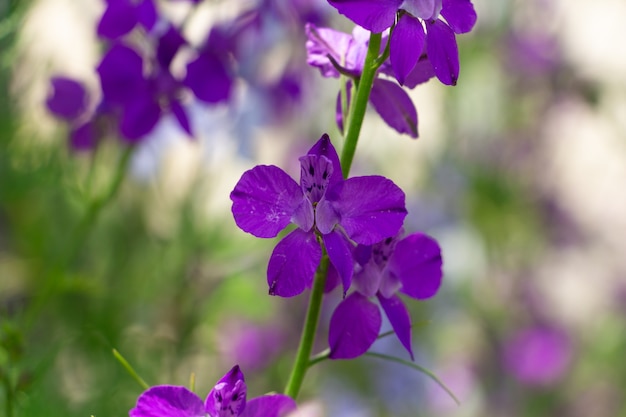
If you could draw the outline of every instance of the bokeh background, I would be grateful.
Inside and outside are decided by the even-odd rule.
[[[288,300],[266,296],[265,267],[275,241],[252,238],[234,226],[228,195],[243,171],[259,163],[279,165],[297,176],[297,158],[326,131],[340,147],[340,134],[334,124],[334,100],[340,84],[307,67],[302,23],[308,19],[350,32],[352,26],[324,1],[267,1],[259,10],[266,22],[250,40],[247,71],[268,84],[240,82],[230,103],[213,107],[189,102],[196,137],[190,139],[167,117],[134,150],[120,190],[91,221],[84,222],[92,201],[107,192],[126,147],[112,136],[103,141],[97,152],[73,152],[67,144],[67,126],[50,115],[45,105],[51,75],[64,75],[83,80],[97,98],[99,85],[94,69],[104,49],[94,30],[105,3],[98,0],[0,0],[0,416],[124,416],[142,390],[111,354],[117,348],[149,384],[187,385],[193,373],[201,397],[236,362],[245,372],[251,397],[283,388],[297,344],[307,295]],[[408,207],[407,232],[423,230],[440,240],[444,258],[444,284],[438,296],[425,302],[408,301],[415,324],[413,344],[417,363],[433,371],[461,400],[460,407],[430,379],[410,368],[367,356],[353,361],[322,362],[309,372],[302,395],[326,416],[626,416],[626,37],[626,3],[622,0],[474,0],[479,22],[471,34],[460,36],[461,72],[458,87],[445,87],[434,80],[411,91],[420,117],[420,139],[412,140],[388,128],[372,110],[367,116],[352,173],[386,175],[406,190]],[[262,2],[205,0],[188,18],[186,36],[199,43],[212,25],[259,6]],[[266,86],[287,68],[296,75],[296,93],[281,96]],[[191,2],[163,0],[158,5],[175,23],[187,18]],[[394,336],[379,340],[371,350],[408,358]],[[328,297],[317,350],[325,348],[325,326],[339,295]]]

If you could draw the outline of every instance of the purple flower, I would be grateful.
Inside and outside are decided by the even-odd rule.
[[[505,367],[518,380],[529,385],[543,386],[552,384],[562,377],[569,367],[573,353],[572,342],[565,332],[557,328],[544,326],[536,326],[519,330],[509,337],[505,345],[503,360]]]
[[[433,238],[421,233],[414,233],[402,239],[397,236],[388,238],[372,246],[359,245],[355,250],[354,256],[357,262],[356,270],[353,281],[357,290],[340,303],[331,317],[329,335],[330,357],[334,359],[350,359],[361,355],[366,352],[377,338],[382,320],[378,306],[368,299],[375,296],[388,318],[397,336],[413,359],[413,354],[411,346],[411,322],[408,310],[396,292],[400,292],[412,298],[422,300],[434,296],[440,287],[442,276],[442,261],[440,247]]]
[[[306,46],[309,65],[319,68],[324,77],[339,77],[340,71],[358,79],[361,75],[369,40],[368,32],[357,25],[351,35],[328,28],[319,28],[309,23],[306,27],[307,39]],[[377,77],[374,81],[369,100],[373,107],[388,125],[399,132],[408,134],[415,139],[418,135],[418,123],[417,112],[410,97],[402,88],[393,82]],[[419,65],[416,65],[407,78],[406,86],[413,88],[418,84],[426,81],[435,75],[425,54]],[[343,131],[343,117],[340,96],[337,97],[337,104],[336,117],[339,128]],[[388,64],[384,64],[378,73],[390,75],[390,68]],[[348,83],[348,100],[350,99],[352,83]]]
[[[270,294],[288,297],[300,294],[305,288],[310,287],[316,270],[322,257],[322,242],[328,254],[330,261],[342,280],[345,292],[350,287],[353,271],[352,241],[360,244],[369,245],[396,234],[406,215],[404,192],[391,181],[381,176],[364,176],[343,180],[338,156],[328,136],[324,134],[305,156],[300,158],[301,172],[300,186],[282,169],[275,166],[258,166],[244,173],[231,194],[232,210],[236,223],[241,229],[258,237],[273,238],[291,222],[298,227],[281,240],[274,249],[268,264],[267,277]]]
[[[185,387],[165,385],[155,386],[142,393],[138,399],[136,405],[129,413],[129,417],[274,417],[282,417],[296,409],[295,401],[287,396],[279,394],[266,395],[246,401],[247,388],[244,379],[244,375],[236,365],[225,375],[218,382],[208,395],[205,401]]]
[[[395,24],[390,41],[390,57],[391,65],[397,80],[402,85],[419,60],[424,48],[439,80],[446,85],[456,85],[459,73],[459,58],[455,35],[468,32],[473,28],[477,18],[474,8],[470,0],[328,0],[339,11],[357,24],[375,33],[382,32]],[[444,17],[445,22],[439,18]]]

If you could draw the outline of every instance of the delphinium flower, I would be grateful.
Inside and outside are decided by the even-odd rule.
[[[270,294],[289,297],[299,294],[306,288],[311,286],[315,272],[322,257],[322,242],[333,266],[342,280],[345,292],[350,287],[354,262],[352,252],[354,243],[369,245],[396,234],[400,228],[406,215],[404,192],[391,181],[381,176],[366,176],[343,179],[338,156],[328,136],[324,134],[305,156],[300,158],[301,176],[299,186],[286,172],[275,166],[259,165],[244,173],[231,194],[232,210],[236,223],[242,230],[262,238],[273,238],[292,222],[296,227],[276,245],[268,264],[267,277]]]
[[[351,35],[328,28],[318,27],[309,23],[306,27],[307,39],[306,45],[307,53],[307,61],[311,66],[319,68],[321,73],[325,77],[339,77],[341,73],[356,78],[360,77],[363,69],[363,65],[369,42],[369,33],[359,26],[355,27]],[[411,99],[405,90],[393,81],[380,77],[381,74],[392,75],[390,64],[386,61],[380,68],[374,81],[369,99],[370,103],[387,124],[398,132],[407,134],[414,138],[418,137],[418,120],[417,111]],[[434,74],[429,61],[424,54],[417,65],[415,65],[405,79],[405,86],[413,88],[417,85],[429,80]],[[340,93],[337,99],[337,106],[336,117],[339,128],[343,131],[343,111]],[[352,82],[348,82],[346,99],[349,103]]]
[[[477,17],[471,0],[386,0],[382,1],[362,0],[328,0],[336,9],[357,24],[374,33],[380,33],[394,25],[390,40],[390,62],[399,84],[403,84],[407,76],[417,63],[425,48],[438,80],[447,85],[455,85],[459,75],[459,57],[455,34],[467,33],[473,28]]]
[[[247,387],[244,380],[244,376],[239,367],[235,366],[217,382],[204,401],[193,392],[182,386],[163,385],[151,387],[140,395],[134,408],[129,411],[129,417],[198,417],[202,416],[211,417],[283,417],[297,408],[293,398],[280,394],[270,394],[247,400]]]
[[[423,233],[415,233],[402,238],[398,235],[384,240],[371,246],[360,245],[355,248],[354,256],[356,261],[355,273],[353,283],[356,290],[339,304],[331,317],[329,335],[330,357],[334,359],[348,359],[356,357],[366,352],[377,338],[382,322],[379,307],[368,298],[376,297],[401,343],[413,358],[411,343],[411,320],[408,310],[397,293],[401,293],[415,299],[422,300],[434,296],[440,287],[442,276],[442,261],[440,247],[434,239]]]
[[[153,0],[106,0],[107,5],[97,27],[97,33],[101,37],[113,40],[125,35],[130,32],[133,28],[139,24],[149,31],[154,27],[157,21],[158,17],[156,6]]]

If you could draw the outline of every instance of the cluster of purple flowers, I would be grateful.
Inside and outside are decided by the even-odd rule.
[[[273,112],[278,113],[288,108],[290,103],[300,99],[305,78],[299,68],[291,64],[286,65],[283,72],[269,81],[253,69],[258,69],[262,55],[260,50],[248,47],[251,39],[262,42],[264,38],[273,37],[277,27],[292,25],[294,19],[305,19],[323,23],[323,15],[305,1],[286,5],[274,0],[264,0],[244,11],[233,20],[219,23],[213,26],[202,44],[194,45],[184,36],[184,26],[175,24],[159,11],[155,0],[107,0],[105,10],[97,26],[97,34],[106,44],[105,52],[96,69],[100,84],[98,104],[94,105],[91,95],[81,81],[63,76],[54,76],[51,80],[51,90],[46,103],[50,113],[70,123],[70,146],[76,150],[88,150],[94,148],[102,137],[112,134],[131,144],[139,142],[150,133],[164,116],[172,115],[182,130],[192,137],[195,133],[188,108],[196,101],[209,106],[227,102],[233,94],[234,85],[240,80],[264,96]],[[183,68],[173,69],[172,63],[179,52],[190,57]]]
[[[301,174],[299,185],[283,170],[275,166],[257,166],[244,173],[231,194],[233,217],[241,229],[258,237],[272,238],[290,224],[298,226],[277,244],[270,258],[267,270],[267,278],[270,294],[285,297],[298,295],[312,284],[315,273],[325,250],[330,260],[327,288],[330,292],[341,279],[345,296],[353,283],[356,289],[339,304],[331,320],[329,337],[330,357],[335,359],[356,357],[367,351],[377,337],[381,326],[381,317],[377,306],[368,299],[375,296],[385,312],[401,342],[412,356],[410,337],[411,323],[408,311],[396,293],[400,292],[413,298],[425,299],[434,295],[440,286],[442,261],[439,246],[433,239],[423,234],[413,234],[401,239],[401,229],[406,213],[404,192],[390,180],[380,176],[366,176],[343,179],[338,156],[328,136],[324,134],[307,154],[300,158]]]

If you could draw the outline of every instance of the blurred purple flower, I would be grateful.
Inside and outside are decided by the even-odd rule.
[[[329,3],[355,23],[372,32],[379,33],[395,25],[390,38],[390,59],[392,68],[398,82],[402,85],[419,60],[425,48],[438,80],[447,85],[456,85],[459,73],[459,58],[455,35],[468,32],[473,28],[477,18],[474,8],[470,0],[386,0],[382,1],[362,0],[329,0]],[[445,23],[440,17],[444,17]]]
[[[260,325],[247,322],[238,322],[228,321],[224,327],[220,341],[220,346],[224,356],[228,358],[230,362],[238,363],[244,368],[248,370],[262,369],[269,365],[283,347],[285,342],[286,336],[285,332],[278,326],[273,324],[265,325]]]
[[[100,37],[114,40],[129,33],[133,28],[139,24],[149,31],[154,27],[158,17],[156,7],[154,0],[106,0],[107,6],[97,26],[97,33]]]
[[[396,292],[400,292],[412,298],[422,300],[434,296],[440,287],[442,276],[442,261],[440,247],[434,239],[422,233],[414,233],[402,239],[398,236],[388,238],[372,246],[358,245],[353,255],[358,263],[353,281],[357,290],[340,303],[331,317],[329,335],[330,357],[334,359],[348,359],[360,356],[367,351],[377,338],[381,325],[381,316],[378,306],[367,298],[376,296],[400,341],[413,359],[411,344],[411,321],[408,310]]]
[[[357,78],[361,75],[369,41],[369,34],[363,28],[356,26],[351,35],[328,28],[320,28],[308,23],[306,27],[307,39],[306,45],[307,53],[307,61],[311,66],[319,68],[324,77],[338,77],[341,73]],[[405,133],[414,138],[418,138],[418,120],[417,111],[411,99],[403,89],[393,82],[377,77],[374,81],[369,100],[373,107],[388,125],[400,133]],[[409,88],[413,88],[418,84],[425,82],[434,75],[429,61],[424,55],[408,76],[406,84]],[[339,94],[337,100],[336,118],[339,128],[343,131],[343,111]],[[378,73],[391,75],[389,64],[384,64]],[[347,99],[350,100],[352,84],[350,81],[347,86]]]
[[[246,397],[247,391],[243,373],[239,370],[239,366],[235,366],[226,374],[222,377],[208,395],[205,401],[185,387],[165,385],[155,386],[142,393],[138,399],[136,405],[129,413],[129,417],[197,417],[201,416],[216,417],[282,417],[296,409],[296,402],[289,397],[281,394],[264,395],[247,401]]]
[[[271,255],[267,273],[270,294],[288,297],[297,295],[310,286],[322,256],[321,240],[334,267],[343,281],[344,293],[350,286],[353,270],[352,241],[362,244],[372,244],[397,233],[406,215],[404,192],[391,181],[381,176],[364,176],[343,180],[338,156],[328,136],[324,134],[305,156],[300,158],[301,172],[300,186],[282,169],[275,166],[257,166],[244,173],[231,194],[232,210],[236,223],[241,229],[258,237],[273,238],[291,222],[298,227],[279,242]]]
[[[549,385],[557,381],[567,371],[573,355],[573,347],[570,339],[564,331],[552,327],[536,326],[519,330],[509,337],[505,344],[503,358],[505,367],[518,381],[531,385],[538,385],[542,386]]]

